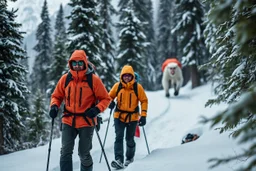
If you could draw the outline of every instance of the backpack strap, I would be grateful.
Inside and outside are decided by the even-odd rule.
[[[137,97],[138,97],[138,85],[136,81],[133,85],[134,91]]]
[[[73,80],[72,75],[69,71],[66,78],[64,89],[65,88],[66,88],[71,80]]]
[[[82,80],[85,82],[87,82],[92,91],[94,96],[96,100],[95,107],[96,105],[98,102],[98,101],[94,92],[93,87],[93,74],[96,74],[92,72],[88,74],[86,74],[87,78],[87,80]]]
[[[74,117],[72,121],[72,126],[75,127],[75,118],[78,116],[83,116],[83,117],[87,123],[88,125],[92,125],[90,123],[84,114],[86,113],[76,113],[76,114],[69,112],[66,108],[64,104],[64,112],[67,112],[67,114],[63,115],[63,117],[74,116]],[[92,78],[94,73],[91,73],[87,74],[87,80],[82,80],[89,83],[88,84],[91,89],[92,90],[95,97],[96,99],[96,97],[93,90],[93,80]],[[65,81],[65,87],[63,88],[66,88],[70,82],[72,79],[73,81],[72,75],[69,71],[68,73]],[[69,102],[70,96],[70,86],[68,92],[68,96],[67,98]]]
[[[93,85],[92,74],[94,73],[90,73],[88,74],[87,75],[87,80],[85,80],[89,83],[88,84],[92,91],[93,91]],[[70,82],[71,81],[73,80],[72,75],[69,71],[66,78],[64,89],[65,88],[66,88]]]
[[[133,89],[135,93],[135,94],[138,98],[138,84],[136,81],[133,85]],[[116,97],[120,91],[123,87],[122,88],[122,84],[120,81],[118,87],[116,94]]]
[[[118,87],[116,94],[116,97],[120,91],[123,87],[122,88],[122,83],[120,81]]]
[[[92,74],[94,73],[91,73],[87,74],[87,81],[89,86],[94,93],[93,88],[93,83],[92,76],[93,78]]]

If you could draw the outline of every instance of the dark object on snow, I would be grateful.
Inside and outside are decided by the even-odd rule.
[[[185,138],[186,139],[183,139],[181,144],[187,143],[193,141],[197,140],[199,137],[197,134],[194,134],[188,133]]]

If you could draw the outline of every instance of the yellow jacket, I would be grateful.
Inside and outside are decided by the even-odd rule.
[[[141,109],[141,116],[147,116],[148,100],[148,99],[144,90],[144,89],[141,84],[137,83],[138,94],[138,98],[136,95],[134,90],[133,89],[133,85],[135,82],[135,78],[134,71],[132,67],[133,66],[125,65],[122,69],[120,76],[120,81],[122,85],[123,88],[119,91],[118,95],[116,94],[118,90],[119,82],[115,83],[111,90],[110,89],[109,96],[113,99],[111,100],[115,100],[116,97],[117,99],[117,109],[114,114],[114,118],[119,118],[122,122],[126,122],[127,123],[131,121],[138,121],[140,116],[139,112],[134,112],[140,101]],[[127,83],[123,82],[122,77],[123,74],[128,74],[128,73],[133,75],[133,79],[129,82]],[[127,116],[129,112],[130,115],[131,113],[131,116]]]

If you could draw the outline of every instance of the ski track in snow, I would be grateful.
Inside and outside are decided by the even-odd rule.
[[[160,141],[156,144],[154,140],[155,139],[163,140],[162,136],[167,136],[164,134],[159,134],[159,131],[163,131],[168,132],[168,134],[172,133],[176,129],[170,130],[165,130],[164,125],[162,130],[157,130],[153,128],[159,128],[159,124],[164,123],[160,121],[164,120],[169,124],[175,125],[182,124],[179,122],[183,119],[173,120],[172,116],[178,116],[172,112],[178,110],[174,108],[184,107],[176,105],[177,101],[180,105],[180,100],[189,101],[191,100],[191,96],[181,94],[178,96],[171,96],[168,98],[161,98],[164,99],[158,103],[160,104],[150,104],[150,98],[149,101],[149,112],[151,108],[159,107],[159,113],[149,113],[147,119],[147,124],[144,126],[146,134],[150,132],[150,134],[155,136],[147,137],[149,148],[151,152],[159,148],[162,148],[163,144],[169,143],[168,142]],[[108,168],[103,154],[102,156],[101,163],[99,163],[101,152],[100,147],[97,136],[94,134],[93,146],[94,146],[91,152],[93,158],[94,166],[94,170],[101,171],[108,171]],[[144,154],[136,150],[135,158],[135,162],[144,158],[148,155],[145,139],[142,128],[140,130],[141,133],[140,138],[135,138],[136,144],[136,148],[140,148],[145,149]],[[110,139],[108,135],[106,141],[105,148],[104,148],[108,161],[110,167],[112,171],[117,170],[121,171],[126,170],[129,166],[123,169],[115,169],[110,166],[111,161],[114,159],[114,139]],[[103,118],[105,124],[101,127],[100,136],[102,143],[103,143],[105,135],[105,131],[108,123],[109,116]],[[73,154],[73,171],[80,171],[80,161],[78,156],[76,156],[77,154]],[[112,118],[109,123],[109,127],[108,134],[112,134],[113,138],[114,131],[113,122]],[[178,137],[178,141],[174,141],[174,143],[170,143],[170,146],[180,145],[182,137]],[[154,95],[159,96],[164,96],[164,94],[162,93],[154,94],[151,98],[154,98]],[[57,166],[50,171],[58,171],[61,169]],[[74,153],[77,151],[77,147],[74,147]],[[109,115],[109,111],[106,111],[105,115]],[[162,110],[161,105],[165,107]],[[110,117],[113,118],[113,112]],[[124,143],[124,152],[126,147]],[[149,142],[153,142],[152,144]],[[182,118],[182,113],[181,116]],[[124,142],[125,144],[125,139]]]

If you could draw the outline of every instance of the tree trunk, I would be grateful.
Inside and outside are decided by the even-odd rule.
[[[4,148],[4,143],[3,128],[3,117],[0,113],[0,155],[4,154],[4,149],[3,146]]]
[[[183,80],[184,78],[183,85],[181,86],[185,86],[188,82],[189,81],[191,76],[191,72],[189,66],[186,66],[182,68]]]
[[[200,76],[198,71],[197,66],[196,64],[192,65],[191,64],[190,69],[192,83],[192,89],[196,87],[200,86]]]

